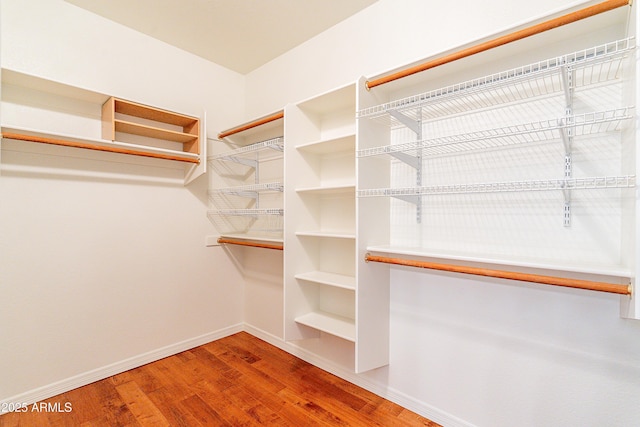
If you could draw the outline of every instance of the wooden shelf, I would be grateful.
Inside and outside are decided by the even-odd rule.
[[[111,98],[115,101],[115,112],[127,115],[141,118],[182,127],[187,128],[193,127],[197,123],[198,119],[192,117],[147,106],[133,102],[115,98]]]
[[[145,125],[116,119],[114,120],[115,126],[115,131],[125,133],[136,135],[182,143],[187,143],[197,141],[198,137],[199,136],[186,133],[183,133]]]
[[[102,105],[102,137],[107,140],[116,141],[116,132],[174,142],[183,144],[183,151],[200,155],[200,131],[199,119],[192,117],[112,97]]]
[[[324,312],[311,312],[295,318],[295,322],[344,339],[353,342],[356,340],[355,325],[355,320]]]

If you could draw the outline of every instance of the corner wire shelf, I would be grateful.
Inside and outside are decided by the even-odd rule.
[[[445,115],[452,115],[536,97],[566,92],[566,74],[571,73],[572,89],[618,79],[624,60],[634,48],[633,36],[594,47],[472,80],[360,110],[356,114],[357,119],[366,118],[380,121],[393,128],[407,125],[407,121],[419,121],[431,119]]]
[[[254,184],[214,189],[207,191],[210,196],[221,194],[230,195],[234,195],[244,197],[255,198],[259,192],[283,192],[283,183],[279,182],[269,182],[271,183]]]
[[[269,149],[279,152],[283,152],[284,146],[284,137],[279,137],[259,142],[245,146],[226,152],[215,155],[208,156],[207,160],[210,161],[220,160],[227,161],[231,161],[251,166],[255,166],[256,160],[242,158],[246,155]]]
[[[284,209],[223,209],[219,210],[210,210],[208,214],[231,216],[248,216],[252,217],[265,216],[275,215],[276,216],[282,216],[284,213]]]
[[[622,127],[622,123],[634,118],[633,106],[623,108],[594,112],[537,122],[528,123],[435,138],[412,142],[362,149],[357,151],[357,157],[362,158],[372,156],[420,151],[420,156],[431,156],[503,147],[521,144],[564,139],[569,129],[572,137],[619,131]]]
[[[481,183],[457,184],[430,186],[399,188],[364,189],[357,191],[357,197],[392,197],[405,198],[430,195],[463,194],[518,192],[562,190],[578,190],[624,188],[635,188],[635,175],[625,175],[623,176],[614,176],[559,179]]]
[[[221,234],[248,235],[263,235],[267,234],[272,235],[281,236],[283,229],[283,221],[284,209],[230,209],[208,210],[208,218],[213,222],[217,229]]]

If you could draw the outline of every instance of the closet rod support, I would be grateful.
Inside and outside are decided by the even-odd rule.
[[[397,72],[389,75],[365,82],[365,88],[369,90],[377,86],[384,84],[433,68],[464,58],[513,42],[562,26],[624,6],[630,5],[631,0],[606,0],[602,2],[525,28],[458,51],[452,53],[443,57],[434,59]]]
[[[406,259],[377,256],[365,253],[365,262],[376,262],[404,266],[414,267],[481,276],[513,280],[530,282],[555,286],[566,287],[612,293],[630,296],[632,291],[631,284],[621,284],[581,280],[517,272],[481,268],[468,266],[437,263]]]

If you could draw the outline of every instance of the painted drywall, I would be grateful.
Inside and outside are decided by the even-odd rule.
[[[510,282],[394,268],[391,273],[391,342],[389,366],[357,376],[355,380],[401,401],[409,407],[448,425],[509,426],[535,426],[636,425],[640,416],[640,322],[620,318],[620,297],[575,290],[548,289],[534,285],[516,285]],[[355,81],[360,75],[371,76],[493,34],[565,8],[592,3],[550,0],[536,2],[497,0],[478,2],[426,2],[418,0],[380,0],[376,4],[247,75],[247,113],[250,118]]]
[[[500,0],[483,1],[465,0],[455,2],[411,0],[380,0],[371,6],[266,64],[247,75],[246,90],[247,101],[246,110],[248,118],[256,117],[277,109],[291,102],[296,102],[354,82],[361,76],[369,77],[400,68],[421,60],[525,24],[542,17],[570,8],[574,9],[586,4],[593,4],[597,1],[545,0],[533,2]]]
[[[202,176],[187,187],[183,186],[183,167],[172,162],[7,141],[2,142],[2,174],[0,178],[0,362],[0,401],[22,396],[89,372],[99,376],[101,368],[127,361],[133,363],[141,354],[151,358],[159,349],[177,349],[182,345],[211,337],[243,322],[242,286],[242,274],[220,247],[205,247],[205,236],[216,233],[207,218],[207,178]],[[244,77],[59,0],[2,0],[2,68],[197,116],[207,109],[211,133],[242,119]],[[17,105],[5,99],[2,120],[19,120],[34,127],[61,126],[52,122],[44,104]],[[99,129],[99,117],[87,117],[90,129]]]

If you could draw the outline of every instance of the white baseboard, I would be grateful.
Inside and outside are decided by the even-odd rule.
[[[29,405],[74,389],[109,377],[146,364],[228,336],[244,330],[244,324],[238,324],[215,331],[145,353],[102,367],[47,385],[1,400],[0,406],[6,407],[3,403],[17,402],[24,403]]]
[[[14,396],[1,400],[0,403],[19,402],[29,405],[74,389],[152,362],[228,336],[243,331],[263,340],[307,362],[371,392],[387,399],[444,426],[451,427],[474,427],[473,425],[450,414],[407,395],[384,384],[357,374],[327,359],[323,358],[281,338],[248,324],[237,324],[161,348],[99,368]]]
[[[474,425],[426,403],[418,400],[385,384],[366,378],[328,360],[320,357],[290,342],[286,342],[281,338],[246,323],[243,328],[246,332],[271,344],[307,362],[358,386],[427,418],[446,427],[475,427]]]

